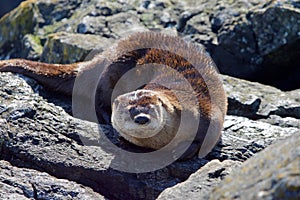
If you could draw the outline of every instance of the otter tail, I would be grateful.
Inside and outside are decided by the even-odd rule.
[[[34,79],[44,86],[44,87],[56,92],[67,95],[71,95],[75,78],[77,74],[78,63],[72,64],[51,64],[36,62],[28,60],[20,59],[13,59],[9,60],[0,60],[0,72],[12,72],[21,74],[29,77]]]

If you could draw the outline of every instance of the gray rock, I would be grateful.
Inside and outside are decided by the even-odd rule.
[[[110,35],[111,33],[107,27],[106,24],[107,23],[105,17],[103,16],[85,16],[80,22],[77,27],[77,32],[83,34],[95,34],[97,33],[103,35]]]
[[[109,39],[101,37],[101,36],[85,34],[85,35],[81,34],[77,34],[61,32],[62,33],[56,33],[49,35],[43,50],[41,57],[41,62],[54,63],[73,63],[79,61],[88,60],[92,58],[95,53],[99,53],[103,51],[108,46],[112,45],[112,43]]]
[[[34,33],[34,27],[36,26],[36,22],[33,18],[34,14],[33,5],[35,3],[26,1],[21,4],[18,8],[12,11],[9,15],[5,15],[0,21],[1,26],[0,33],[0,52],[1,56],[0,58],[4,58],[8,59],[12,56],[16,56],[21,57],[21,44],[22,38],[27,34]]]
[[[290,89],[297,89],[300,85],[299,80],[298,60],[299,54],[298,50],[300,38],[299,32],[300,20],[300,14],[299,9],[295,8],[291,2],[285,1],[282,2],[274,1],[262,6],[251,7],[250,12],[243,14],[229,23],[221,27],[218,36],[218,46],[213,50],[212,54],[221,72],[238,77],[258,81],[265,83],[274,85],[277,87],[285,90]]]
[[[232,161],[228,160],[221,162],[217,160],[212,160],[204,166],[194,173],[185,181],[176,185],[165,190],[158,196],[157,200],[182,199],[194,200],[204,199],[208,199],[209,195],[214,187],[226,177],[229,173],[234,173],[234,169],[241,163],[237,161]]]
[[[291,92],[283,92],[273,87],[267,86],[257,83],[247,81],[227,76],[222,76],[223,78],[224,87],[228,96],[229,109],[227,114],[233,115],[244,116],[252,119],[256,119],[267,118],[271,115],[277,115],[283,117],[292,117],[300,120],[300,91],[298,90]]]
[[[252,158],[243,163],[240,168],[236,169],[235,172],[227,176],[212,192],[209,199],[241,199],[245,200],[256,199],[284,199],[288,200],[295,199],[295,200],[300,198],[300,142],[300,134],[298,133],[285,140],[270,146]]]
[[[134,31],[145,30],[145,28],[142,24],[137,16],[137,13],[134,11],[129,11],[125,13],[119,13],[112,16],[108,16],[107,19],[108,27],[111,31],[114,38],[119,38],[127,35]]]
[[[42,47],[40,38],[31,34],[27,34],[23,37],[22,46],[23,49],[21,57],[24,58],[30,59],[31,60],[35,60],[35,61],[39,60],[43,51],[43,47]]]
[[[44,172],[40,172],[35,170],[13,167],[7,161],[0,160],[0,199],[15,199],[19,200],[32,199],[51,199],[55,200],[64,199],[69,200],[74,199],[78,200],[85,199],[95,199],[104,200],[105,198],[91,189],[71,181],[56,178]]]
[[[192,1],[188,1],[184,3],[184,11],[182,14],[188,13],[192,13],[191,17],[186,18],[184,26],[181,25],[181,17],[178,21],[178,25],[182,28],[177,30],[185,35],[191,35],[192,40],[202,43],[206,45],[208,49],[214,53],[211,48],[211,44],[216,44],[218,43],[217,39],[219,31],[222,27],[226,27],[231,24],[234,19],[240,15],[247,13],[250,8],[255,6],[259,1],[255,0],[246,1],[240,0],[232,1],[202,0],[198,1],[194,0]],[[224,64],[225,60],[221,63]]]
[[[232,116],[226,116],[224,125],[224,129],[222,135],[222,141],[215,148],[207,157],[208,160],[215,159],[224,160],[228,159],[233,160],[244,161],[251,157],[277,140],[281,140],[293,134],[299,130],[299,128],[293,127],[282,127],[262,122],[250,120],[246,118],[242,117]]]
[[[266,119],[262,119],[258,120],[261,121],[274,125],[282,127],[294,127],[300,129],[300,120],[290,117],[281,117],[277,115],[271,115],[267,118]]]
[[[256,37],[259,53],[264,56],[269,54],[275,50],[285,45],[289,45],[289,44],[294,42],[299,39],[300,21],[300,14],[298,9],[293,8],[289,6],[284,6],[280,5],[274,6],[269,7],[269,8],[256,11],[250,16],[251,25],[252,25],[254,33]]]

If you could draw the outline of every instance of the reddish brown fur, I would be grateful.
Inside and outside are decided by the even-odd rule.
[[[4,60],[0,61],[0,70],[3,71],[13,71],[13,67],[19,68],[20,70],[29,71],[31,73],[43,76],[60,76],[75,75],[77,74],[76,70],[77,64],[71,64],[67,65],[59,64],[52,64],[37,62],[32,61],[23,59],[13,59],[9,60]]]
[[[32,61],[23,59],[13,59],[9,60],[0,60],[0,71],[5,72],[13,72],[23,74],[30,77],[35,79],[46,87],[52,90],[63,94],[70,95],[72,94],[72,90],[74,81],[78,73],[77,70],[78,63],[71,64],[67,65],[59,64],[52,64],[37,62]]]
[[[209,97],[209,93],[205,82],[202,78],[198,71],[192,65],[192,64],[182,57],[167,51],[156,49],[150,49],[144,57],[140,58],[137,62],[141,65],[151,63],[155,63],[168,66],[180,72],[188,81],[191,85],[193,89],[197,94],[202,94],[197,96],[199,101],[199,107],[201,113],[208,116],[210,114],[211,106]],[[169,72],[165,70],[165,73],[162,73],[159,78],[168,81],[168,76],[170,76]],[[164,93],[168,93],[167,97],[168,96],[172,95],[172,101],[177,101],[177,98],[167,90],[165,90]],[[156,88],[152,86],[146,86],[145,89],[151,89],[156,90]],[[158,91],[163,89],[158,87]]]

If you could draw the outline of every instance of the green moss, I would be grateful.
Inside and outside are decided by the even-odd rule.
[[[18,7],[0,19],[0,28],[1,26],[0,35],[0,47],[4,45],[5,43],[10,42],[20,42],[21,38],[26,34],[28,33],[32,33],[35,25],[36,23],[34,20],[34,0],[30,0],[24,2]]]
[[[29,35],[32,41],[36,44],[41,45],[41,42],[40,37],[39,37],[35,35],[29,34],[31,35]]]
[[[42,59],[43,62],[56,63],[71,63],[79,61],[83,57],[88,53],[87,50],[81,48],[76,45],[70,41],[66,40],[66,37],[68,40],[68,34],[63,32],[60,32],[48,35],[48,38],[43,52]]]
[[[57,32],[57,30],[61,27],[62,27],[66,24],[68,23],[64,21],[60,21],[58,22],[57,22],[53,24],[45,26],[41,29],[44,31],[41,31],[43,34],[45,36],[49,34]]]
[[[30,34],[28,34],[24,37],[28,38],[26,39],[29,40],[30,43],[32,48],[37,54],[41,54],[43,50],[43,47],[41,43],[41,38],[39,36]]]

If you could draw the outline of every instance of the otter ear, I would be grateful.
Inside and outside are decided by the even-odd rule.
[[[119,101],[118,98],[115,98],[112,104],[112,107],[116,107],[115,108],[119,105]]]
[[[175,106],[171,104],[167,98],[164,98],[158,97],[158,101],[161,103],[164,108],[165,109],[171,113],[175,111],[173,110],[176,110]]]

